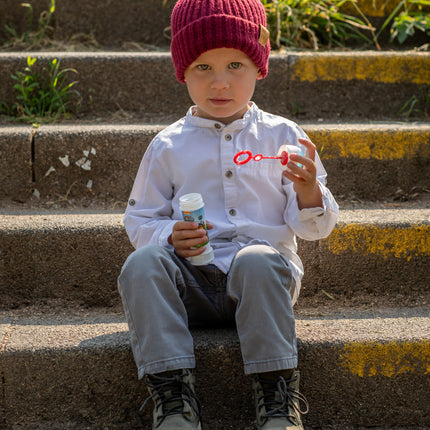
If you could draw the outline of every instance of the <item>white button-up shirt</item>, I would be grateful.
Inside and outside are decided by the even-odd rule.
[[[297,286],[293,302],[297,298],[303,273],[303,266],[297,254],[296,236],[308,240],[317,240],[328,236],[334,227],[338,217],[338,206],[331,193],[325,186],[326,173],[318,156],[316,154],[317,176],[323,196],[323,208],[308,208],[299,210],[293,183],[282,176],[280,161],[271,159],[251,160],[247,164],[237,165],[234,161],[235,153],[244,150],[251,151],[253,155],[276,156],[280,147],[285,144],[300,146],[299,138],[309,138],[297,124],[284,118],[266,113],[253,104],[243,118],[228,124],[193,116],[194,107],[190,108],[186,116],[160,132],[151,143],[145,153],[136,177],[124,218],[125,227],[132,244],[137,248],[150,244],[156,244],[173,249],[167,240],[175,222],[183,219],[178,200],[183,194],[200,193],[204,199],[206,219],[215,227],[208,232],[215,257],[213,263],[226,274],[235,255],[242,247],[252,244],[270,244],[289,260]]]

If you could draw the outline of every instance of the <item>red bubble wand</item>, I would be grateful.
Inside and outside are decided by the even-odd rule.
[[[288,163],[289,155],[287,151],[282,151],[279,155],[275,156],[264,156],[261,154],[257,154],[253,156],[252,152],[248,150],[243,150],[239,152],[234,156],[234,162],[238,165],[243,165],[247,163],[252,160],[259,161],[263,159],[279,159],[281,164],[284,166]],[[246,158],[240,159],[240,157],[245,156],[246,154]]]
[[[303,151],[299,147],[292,145],[284,145],[281,146],[277,155],[275,156],[265,156],[259,153],[254,156],[251,151],[247,150],[243,150],[236,153],[233,159],[236,164],[240,166],[245,164],[251,161],[260,161],[264,159],[270,159],[279,160],[281,165],[284,170],[288,169],[289,170],[286,166],[289,160],[289,156],[293,153],[303,155]]]

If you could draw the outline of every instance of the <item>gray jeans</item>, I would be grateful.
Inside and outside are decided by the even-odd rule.
[[[193,339],[188,327],[200,325],[209,326],[236,324],[246,374],[293,368],[297,367],[297,353],[295,324],[290,291],[296,286],[288,262],[274,249],[265,245],[252,245],[239,250],[227,275],[213,265],[203,266],[193,266],[186,260],[160,246],[148,245],[133,252],[126,261],[118,280],[118,284],[130,332],[131,344],[140,379],[146,374],[152,374],[170,370],[195,367]]]

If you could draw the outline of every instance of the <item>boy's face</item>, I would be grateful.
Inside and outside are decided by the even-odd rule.
[[[246,54],[239,50],[231,48],[218,48],[204,52],[185,71],[185,80],[190,97],[197,106],[196,116],[216,120],[227,124],[243,117],[249,108],[249,102],[254,92],[256,80],[263,78],[258,68]]]

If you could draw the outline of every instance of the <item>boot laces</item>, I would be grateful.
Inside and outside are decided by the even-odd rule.
[[[305,396],[291,387],[290,383],[295,381],[296,378],[285,380],[283,376],[279,376],[276,382],[276,386],[274,380],[267,380],[260,378],[260,381],[263,391],[264,400],[261,408],[265,407],[266,413],[262,416],[265,418],[284,417],[293,422],[297,420],[297,416],[290,413],[289,410],[289,406],[292,406],[294,411],[298,414],[307,414],[309,410],[309,405]],[[304,410],[300,407],[301,402],[304,406]],[[275,395],[279,393],[280,399]]]
[[[155,398],[156,405],[157,409],[161,404],[162,413],[159,425],[163,422],[166,417],[178,414],[183,414],[184,410],[184,402],[188,403],[195,414],[197,414],[200,420],[202,412],[200,402],[189,384],[184,381],[182,374],[176,374],[171,376],[147,375],[145,378],[145,382],[153,392],[150,396],[146,398],[139,410],[141,413],[149,401]],[[169,391],[170,394],[166,396]]]

